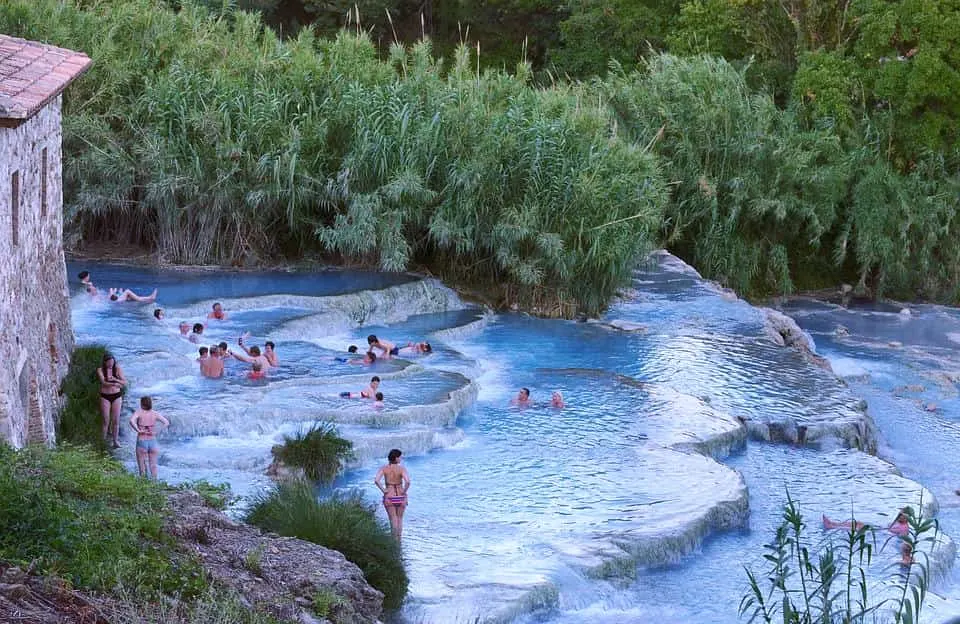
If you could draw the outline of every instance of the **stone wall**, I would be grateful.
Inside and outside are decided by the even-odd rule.
[[[17,448],[33,442],[52,444],[55,440],[54,420],[61,405],[59,385],[67,370],[73,345],[68,289],[62,240],[61,100],[59,96],[33,117],[16,128],[0,128],[0,436]],[[15,211],[13,203],[14,186],[19,198]]]

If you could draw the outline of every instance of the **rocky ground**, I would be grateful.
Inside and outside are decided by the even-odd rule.
[[[238,603],[240,608],[257,611],[286,622],[372,624],[379,621],[382,607],[382,594],[367,584],[360,569],[337,552],[302,540],[263,533],[255,527],[234,521],[210,506],[194,491],[176,491],[169,495],[169,510],[164,528],[176,538],[184,552],[198,557],[202,563],[211,585]],[[0,562],[0,622],[24,624],[112,624],[154,621],[169,623],[196,621],[196,612],[192,617],[173,600],[163,610],[163,619],[144,618],[144,608],[121,598],[77,590],[61,579],[38,575],[31,570]]]

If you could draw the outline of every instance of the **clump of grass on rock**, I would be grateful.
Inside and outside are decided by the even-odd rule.
[[[306,432],[299,432],[293,437],[285,436],[283,445],[275,446],[272,451],[275,459],[286,466],[302,468],[308,479],[325,484],[331,483],[343,467],[344,463],[353,456],[353,443],[341,437],[332,423],[321,423],[313,426]]]
[[[280,535],[300,538],[340,552],[362,570],[368,583],[384,594],[384,609],[394,610],[400,607],[407,593],[409,580],[403,564],[400,544],[392,537],[389,527],[375,515],[374,507],[366,504],[358,494],[336,496],[320,502],[311,484],[302,480],[290,480],[283,482],[253,506],[246,517],[247,522]]]

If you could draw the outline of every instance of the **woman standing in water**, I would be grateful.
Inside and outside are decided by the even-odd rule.
[[[148,396],[143,396],[140,401],[140,409],[136,410],[130,420],[130,425],[137,434],[136,453],[139,475],[147,477],[152,477],[155,482],[158,478],[157,460],[159,453],[156,437],[156,426],[158,422],[169,427],[169,420],[153,410],[152,399]]]
[[[374,482],[383,494],[383,504],[389,518],[394,538],[399,542],[402,537],[402,519],[408,503],[407,492],[410,486],[410,477],[405,467],[399,464],[402,453],[399,449],[391,449],[388,454],[388,464],[380,468],[375,477]]]
[[[100,391],[100,403],[103,422],[102,433],[105,441],[112,435],[112,448],[119,448],[118,438],[119,434],[119,418],[122,407],[123,388],[127,383],[122,371],[111,354],[107,353],[103,356],[102,365],[96,371],[101,384]]]

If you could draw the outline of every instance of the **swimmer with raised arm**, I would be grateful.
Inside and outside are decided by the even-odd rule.
[[[158,423],[169,427],[169,420],[153,410],[152,399],[148,396],[143,396],[140,401],[140,408],[134,412],[129,422],[130,426],[137,433],[136,454],[139,473],[142,477],[150,477],[154,480],[158,480],[158,472],[157,461],[159,453],[156,437]]]
[[[238,360],[249,363],[258,363],[264,374],[270,367],[269,361],[265,356],[261,354],[259,347],[255,345],[249,348],[249,349],[242,344],[242,337],[240,340],[240,346],[245,353],[239,353],[227,350],[230,355]]]
[[[373,399],[378,393],[378,388],[381,381],[379,376],[373,376],[368,387],[356,393],[345,391],[340,393],[340,396],[344,398],[358,398]]]
[[[380,351],[381,353],[380,357],[387,358],[399,355],[399,348],[393,343],[386,340],[380,339],[375,335],[372,334],[367,337],[368,344],[370,350],[376,349]]]
[[[894,521],[885,529],[903,540],[909,535],[909,519],[913,512],[912,507],[907,506],[901,509]],[[842,528],[849,529],[852,527],[859,531],[872,527],[856,520],[839,521],[833,520],[824,514],[822,520],[824,528],[828,530]],[[910,543],[903,541],[900,548],[901,560],[901,565],[909,565],[913,564],[912,549]]]
[[[399,449],[391,449],[388,454],[388,464],[380,468],[375,476],[374,483],[383,494],[383,504],[390,521],[392,534],[398,542],[402,540],[402,526],[403,516],[408,504],[408,498],[407,493],[411,484],[410,476],[405,467],[400,464],[402,453]]]
[[[227,314],[223,310],[221,303],[218,302],[213,304],[211,312],[207,316],[208,319],[223,320],[227,320]]]
[[[151,295],[141,296],[128,289],[110,288],[109,291],[109,299],[113,302],[121,303],[126,302],[149,303],[154,302],[157,296],[157,289],[154,289]]]

